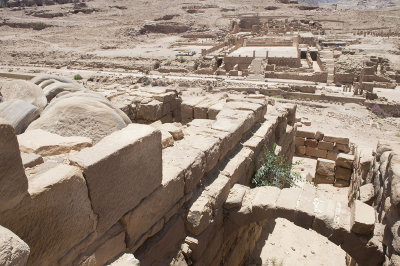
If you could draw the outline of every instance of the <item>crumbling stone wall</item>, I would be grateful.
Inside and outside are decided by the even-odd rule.
[[[368,186],[373,186],[373,200],[372,205],[375,209],[377,213],[377,217],[380,222],[386,226],[383,234],[383,243],[385,247],[385,254],[390,265],[398,265],[400,262],[400,247],[399,243],[400,217],[399,207],[400,201],[400,184],[400,162],[399,145],[385,142],[379,142],[371,167],[371,171],[367,177],[364,183],[369,184]]]
[[[61,161],[38,161],[36,167],[24,169],[15,133],[9,124],[1,120],[0,131],[0,145],[8,145],[2,152],[1,170],[6,165],[5,175],[1,179],[2,187],[13,188],[0,202],[0,224],[11,230],[30,246],[30,254],[28,260],[29,265],[50,264],[68,265],[93,264],[101,265],[113,260],[123,253],[133,253],[146,265],[154,263],[177,263],[183,260],[208,263],[237,260],[231,258],[231,250],[239,247],[231,239],[243,239],[241,235],[248,235],[247,241],[254,241],[259,237],[260,225],[252,225],[240,231],[224,235],[224,218],[222,206],[232,186],[238,183],[248,185],[256,167],[257,158],[264,145],[278,143],[280,152],[290,159],[294,152],[295,118],[295,105],[276,105],[267,112],[266,99],[242,96],[225,102],[221,108],[212,113],[206,103],[202,106],[193,105],[189,112],[194,116],[184,129],[185,138],[175,141],[174,146],[162,149],[160,131],[148,125],[132,124],[107,136],[91,147],[68,154],[59,154]],[[186,112],[188,105],[182,105],[182,113]],[[207,119],[194,119],[205,114]],[[252,246],[249,246],[246,254],[250,254]]]

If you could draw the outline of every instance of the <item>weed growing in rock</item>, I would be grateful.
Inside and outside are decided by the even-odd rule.
[[[276,155],[275,153],[276,147],[275,143],[271,149],[267,147],[264,148],[264,153],[261,159],[262,165],[256,172],[252,179],[252,183],[255,187],[264,186],[275,186],[279,188],[289,187],[296,186],[296,182],[300,180],[301,178],[299,173],[292,171],[292,166],[300,164],[300,162],[296,162],[293,164],[289,162],[281,155]]]
[[[80,74],[76,74],[75,76],[74,74],[74,80],[82,80],[83,79],[81,75]]]

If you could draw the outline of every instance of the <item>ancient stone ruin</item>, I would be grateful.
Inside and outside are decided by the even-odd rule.
[[[111,3],[102,0],[76,1],[0,0],[0,212],[0,265],[125,265],[230,265],[361,265],[400,265],[400,86],[399,22],[397,5],[374,0],[373,9],[368,9],[368,1],[220,1],[181,2],[177,1],[126,1]]]

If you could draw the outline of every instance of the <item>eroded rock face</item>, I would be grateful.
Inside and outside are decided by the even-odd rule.
[[[0,91],[3,96],[4,100],[19,99],[23,100],[37,107],[41,110],[43,110],[47,104],[47,100],[41,88],[35,84],[31,82],[22,80],[14,80],[9,82],[6,82],[0,85]]]
[[[112,108],[110,102],[109,105],[105,104],[106,99],[100,99],[87,95],[70,95],[68,94],[52,102],[44,112],[41,117],[30,125],[27,130],[40,129],[63,136],[82,136],[90,138],[96,143],[106,136],[125,127],[130,120],[123,114]]]
[[[4,227],[0,226],[0,265],[7,266],[19,266],[26,265],[30,251],[29,246],[16,235],[12,232]]]

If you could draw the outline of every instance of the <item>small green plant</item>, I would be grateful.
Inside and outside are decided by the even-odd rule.
[[[76,74],[75,76],[74,74],[74,80],[82,80],[83,79],[81,75],[80,74]]]
[[[166,61],[165,65],[168,66],[172,65],[171,64],[171,61],[169,60],[167,61]]]
[[[13,72],[13,69],[9,69],[8,72]]]
[[[187,62],[186,61],[186,59],[182,56],[180,56],[179,61],[181,63]]]
[[[272,266],[283,266],[283,263],[282,259],[279,263],[278,260],[274,257],[268,260]],[[269,265],[268,263],[267,261],[267,265]]]
[[[276,144],[274,144],[271,149],[265,146],[263,155],[260,160],[261,166],[256,172],[252,179],[252,185],[256,187],[263,186],[275,186],[279,188],[289,187],[296,186],[296,182],[300,180],[301,178],[300,174],[296,172],[292,171],[292,166],[300,164],[299,160],[293,164],[289,162],[281,155],[276,155],[275,152],[276,148]]]
[[[148,77],[144,77],[143,81],[143,85],[146,86],[150,85],[151,82],[149,78]]]
[[[43,22],[38,22],[33,25],[33,30],[41,30],[47,27],[46,26]]]

